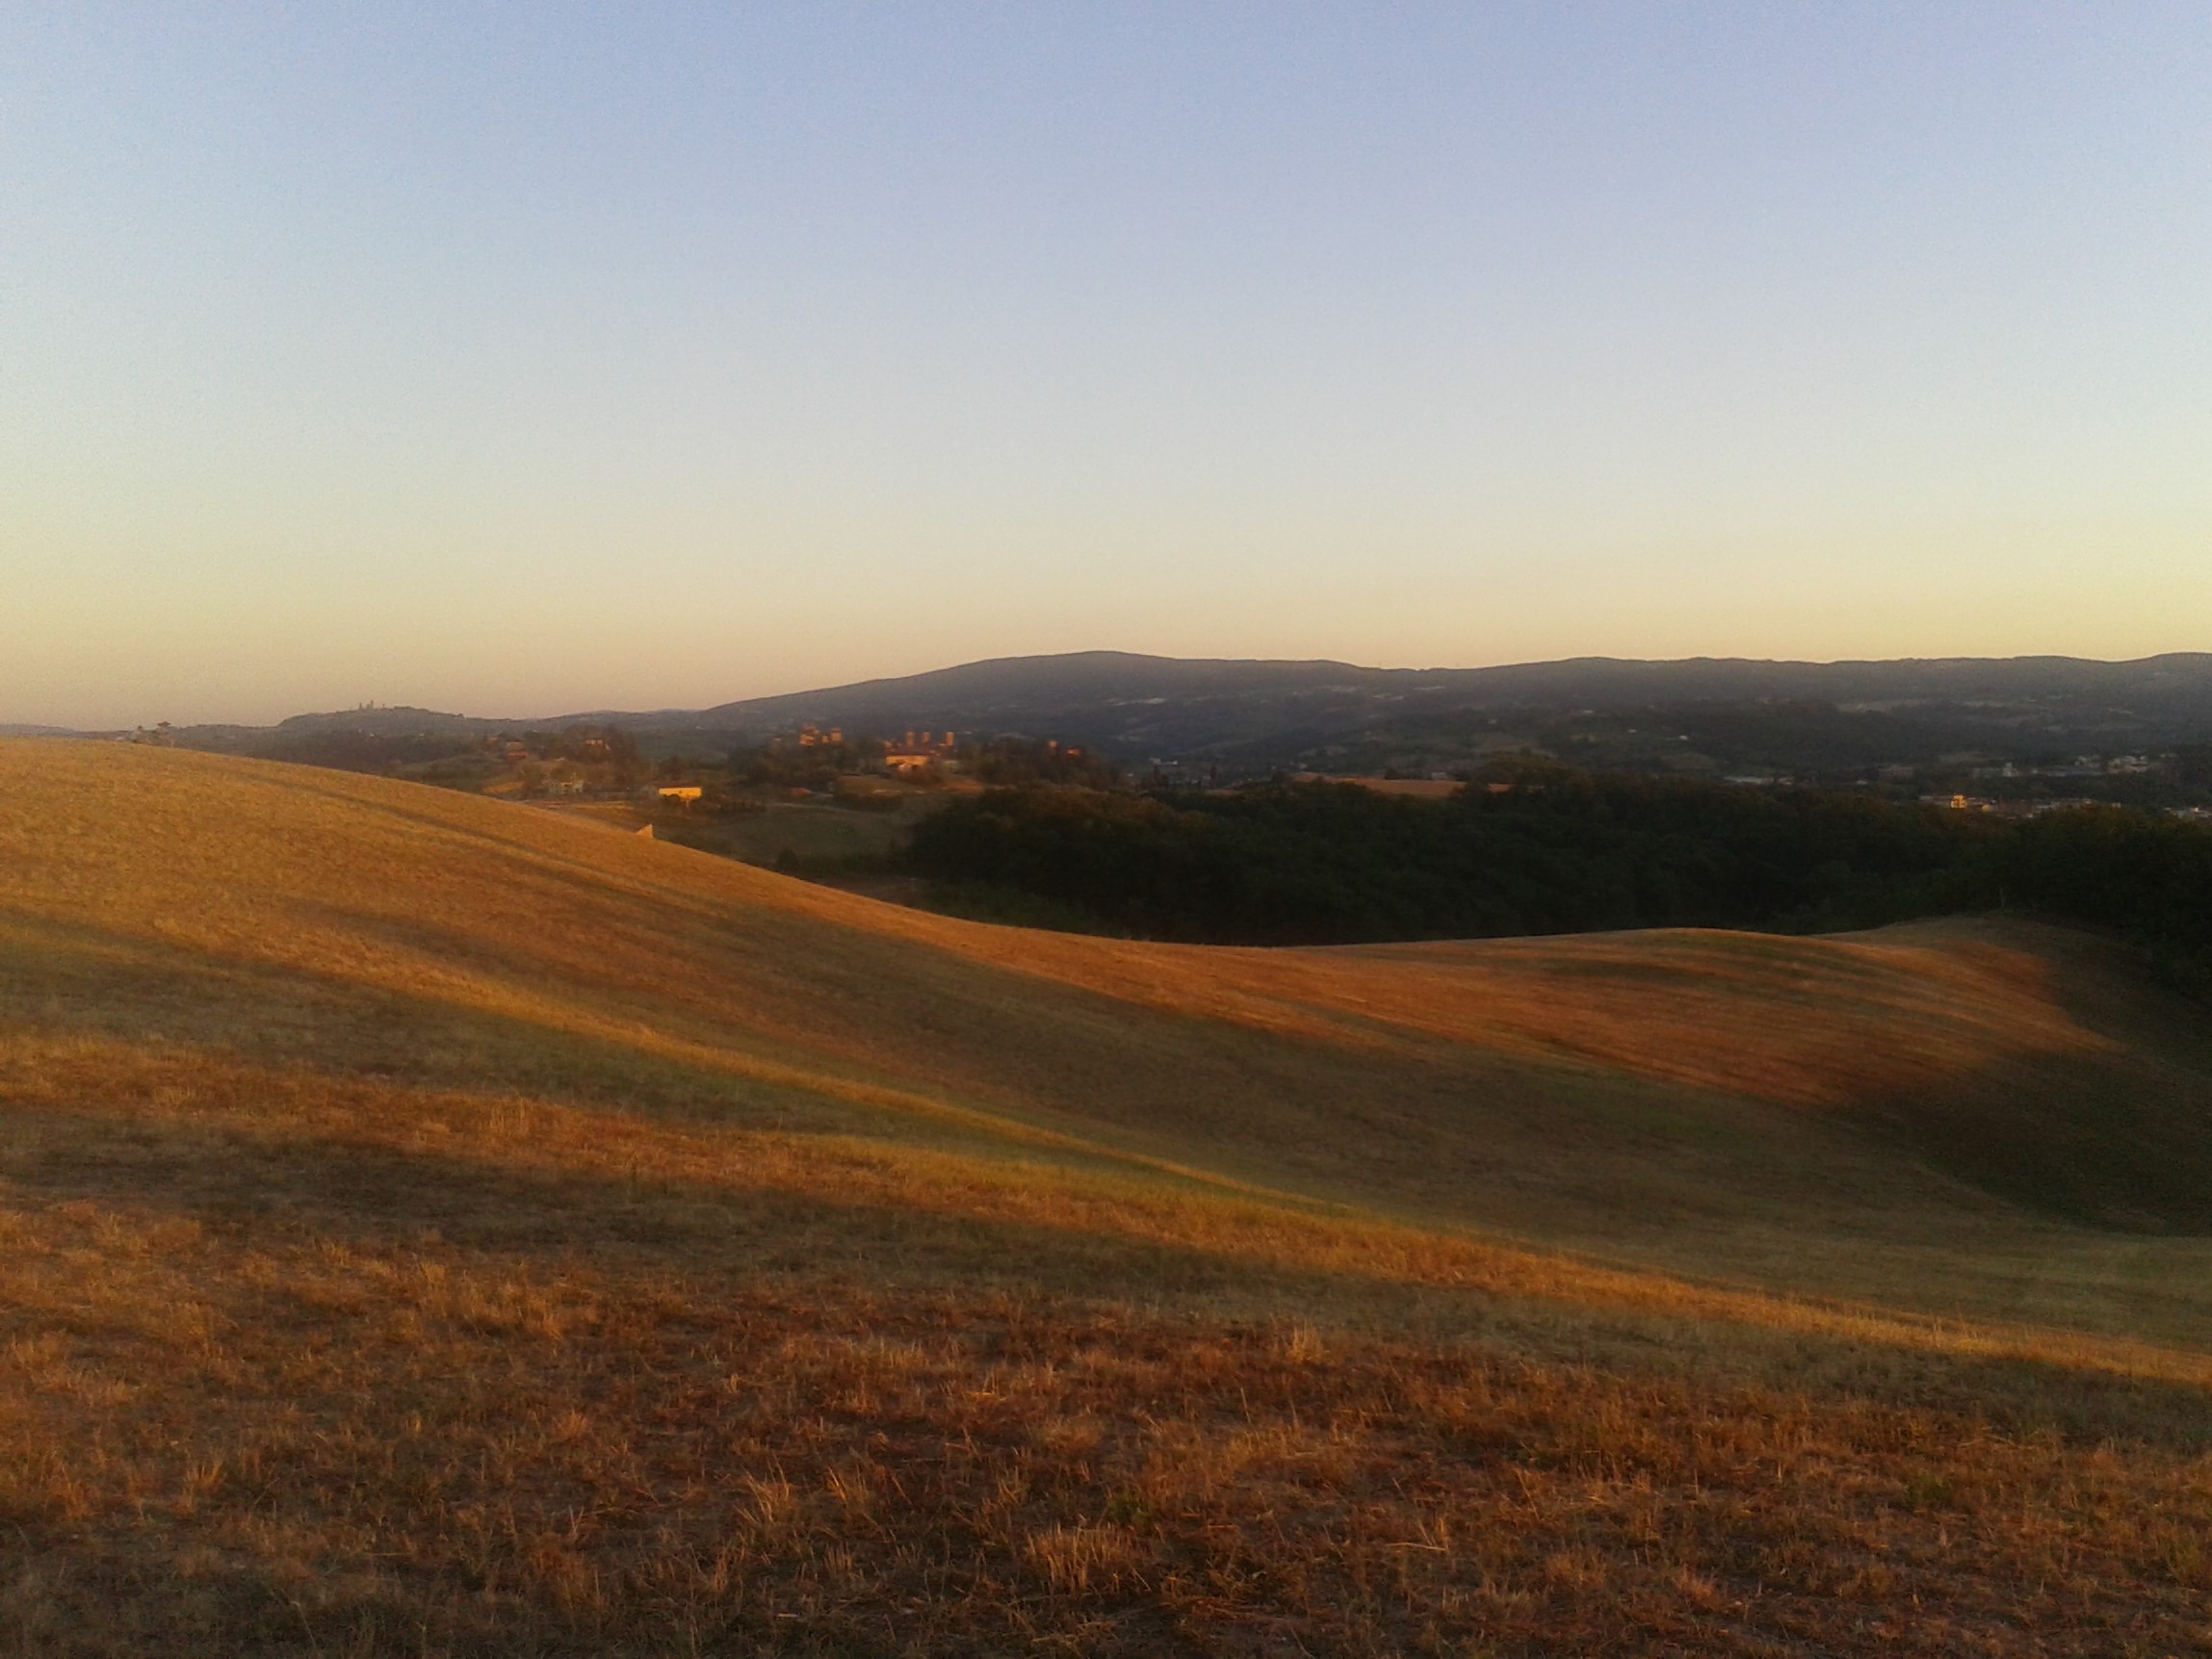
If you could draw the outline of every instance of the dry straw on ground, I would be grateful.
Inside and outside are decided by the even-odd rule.
[[[545,814],[340,775],[101,745],[0,744],[0,1653],[2208,1651],[2212,1262],[2188,1194],[2104,1149],[2115,1123],[2186,1173],[2211,1071],[2195,1016],[2130,983],[2093,945],[2017,925],[1960,924],[1822,942],[1691,934],[1342,951],[1210,952],[997,930],[895,910]]]

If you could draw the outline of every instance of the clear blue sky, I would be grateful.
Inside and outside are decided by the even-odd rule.
[[[375,699],[503,713],[686,705],[994,655],[1092,647],[1459,665],[1588,653],[1816,657],[2212,649],[2212,5],[1719,5],[409,6],[11,6],[0,12],[0,720],[256,719]]]

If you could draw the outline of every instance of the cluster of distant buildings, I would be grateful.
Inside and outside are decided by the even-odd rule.
[[[2139,755],[2121,755],[2109,758],[2090,755],[2078,757],[2069,764],[2046,766],[2022,766],[2015,763],[1975,766],[1971,775],[1977,779],[2056,779],[2098,777],[2112,775],[2144,775],[2155,770],[2158,763],[2149,757]]]
[[[2146,776],[2159,770],[2166,757],[2127,754],[2109,757],[2083,755],[2069,763],[2038,766],[2010,762],[1973,765],[1970,775],[1975,781],[2007,783]],[[2092,796],[1993,797],[1957,791],[1921,794],[1924,803],[2006,817],[2030,817],[2096,804]],[[2175,816],[2197,821],[2212,816],[2205,809],[2195,807],[2168,808]],[[1913,769],[1896,767],[1910,777]]]
[[[951,763],[957,747],[955,732],[907,729],[902,738],[887,740],[881,759],[887,769],[904,775]],[[797,748],[843,748],[846,736],[840,726],[800,725],[795,737]]]
[[[1950,794],[1923,794],[1919,799],[1925,804],[1937,805],[1963,812],[1977,812],[2004,817],[2031,817],[2095,804],[2086,797],[2021,799],[2003,799],[1955,792]]]
[[[1964,812],[1976,812],[2008,818],[2031,818],[2054,813],[2106,804],[2090,797],[2017,799],[1991,798],[1959,792],[1948,795],[1921,795],[1922,802]],[[2212,808],[2198,806],[2173,806],[2163,809],[2171,816],[2190,822],[2212,822]]]
[[[950,730],[937,735],[925,730],[918,734],[910,729],[904,734],[903,740],[888,743],[883,757],[885,765],[899,775],[907,775],[942,764],[949,764],[956,751],[955,736]]]

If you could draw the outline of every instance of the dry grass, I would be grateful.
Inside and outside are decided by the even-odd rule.
[[[1340,952],[1203,952],[1022,934],[897,911],[520,809],[338,775],[91,746],[0,742],[0,1652],[2211,1652],[2212,1327],[2202,1241],[2073,1227],[1924,1166],[1862,1124],[1931,1088],[1968,1097],[2042,1068],[2092,1102],[2148,1064],[2193,1088],[2191,1035],[2065,941],[1999,928],[1800,942],[1689,935]]]

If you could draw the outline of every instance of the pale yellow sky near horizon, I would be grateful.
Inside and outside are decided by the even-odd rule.
[[[255,722],[376,700],[502,715],[708,704],[993,657],[1090,649],[1454,667],[1574,656],[1835,658],[2043,654],[2126,659],[2212,643],[2212,9],[1821,8],[1210,7],[1037,13],[933,3],[899,12],[432,8],[402,3],[352,14],[10,7],[0,20],[0,723]]]
[[[780,618],[817,603],[799,571],[780,590],[696,575],[682,581],[683,604],[657,592],[563,592],[519,599],[499,583],[465,579],[425,588],[363,579],[344,583],[342,627],[329,621],[331,596],[259,583],[245,603],[195,589],[190,578],[141,584],[122,603],[93,602],[44,637],[9,638],[0,676],[0,720],[101,729],[158,721],[267,723],[292,713],[378,702],[505,717],[600,708],[684,708],[951,665],[982,658],[1106,648],[1191,657],[1328,658],[1383,666],[1471,666],[1575,656],[1834,659],[2052,654],[2120,660],[2205,647],[2194,617],[2212,609],[2212,558],[2191,534],[2129,525],[2145,586],[2078,580],[2098,558],[2091,535],[2029,558],[2018,531],[1942,537],[1939,574],[1911,580],[1920,604],[1901,614],[1893,598],[1908,572],[1865,574],[1865,562],[1800,538],[1778,555],[1774,537],[1688,564],[1696,579],[1652,586],[1616,581],[1610,559],[1591,555],[1495,560],[1477,583],[1401,564],[1394,579],[1427,588],[1420,620],[1378,619],[1360,603],[1366,577],[1307,576],[1288,591],[1244,591],[1237,582],[1178,583],[1176,615],[1102,581],[1053,611],[1018,603],[936,609],[923,583],[907,597],[895,576],[860,595],[830,639],[789,637]],[[1777,609],[1805,619],[1778,628]]]

